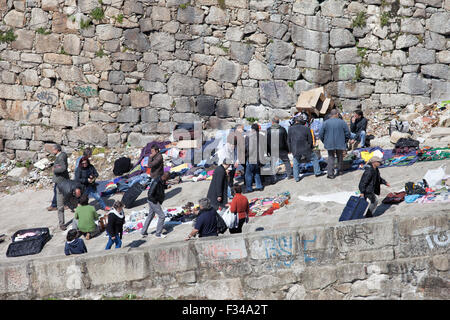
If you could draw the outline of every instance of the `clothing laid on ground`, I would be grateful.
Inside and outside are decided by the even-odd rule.
[[[88,252],[84,242],[81,238],[77,238],[73,240],[65,243],[65,250],[64,248],[65,255],[78,254],[86,253]]]
[[[74,219],[78,220],[77,223],[77,227],[80,231],[85,232],[94,232],[97,227],[97,226],[94,221],[98,220],[99,216],[93,206],[89,205],[81,206],[81,205],[76,208],[75,212]]]
[[[200,210],[199,214],[196,221],[195,226],[194,228],[198,230],[199,232],[199,237],[217,236],[218,235],[217,228],[217,222],[216,211],[213,207],[209,209],[204,209]]]

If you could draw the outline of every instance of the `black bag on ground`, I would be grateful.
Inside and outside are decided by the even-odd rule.
[[[217,213],[216,212],[217,222],[217,229],[218,233],[222,234],[225,233],[228,228],[225,222],[221,216]]]
[[[412,182],[407,182],[405,185],[405,191],[407,195],[411,195],[415,194],[424,195],[426,194],[426,192],[425,188],[419,185]],[[423,182],[425,182],[424,186],[427,187],[426,181]]]
[[[396,143],[395,145],[395,149],[399,148],[403,148],[406,147],[418,149],[419,147],[420,142],[411,138],[400,138]]]
[[[135,201],[139,196],[146,188],[146,186],[143,186],[141,183],[137,182],[134,184],[126,191],[121,200],[125,207],[126,208],[132,208]]]
[[[368,203],[363,197],[351,196],[348,201],[339,219],[339,221],[345,221],[349,220],[360,219],[364,217],[364,214],[368,206]]]
[[[51,236],[48,228],[44,227],[40,228],[23,229],[18,231],[13,234],[12,239],[12,243],[8,247],[6,254],[7,257],[15,257],[27,255],[31,255],[39,253],[43,248],[46,243],[51,239]],[[21,239],[20,236],[28,233],[34,233],[34,235],[29,236],[25,238]]]
[[[126,157],[122,157],[116,160],[115,159],[114,165],[113,172],[115,176],[120,176],[130,171],[132,167],[131,159]]]

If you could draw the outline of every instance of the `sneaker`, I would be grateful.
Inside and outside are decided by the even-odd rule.
[[[60,226],[60,230],[64,231],[68,228],[64,225],[60,225],[59,228]]]
[[[317,177],[315,178],[320,177],[326,174],[325,172],[322,172],[314,176]]]
[[[158,238],[166,238],[167,236],[163,234],[157,235],[155,233],[155,237]]]
[[[47,211],[57,211],[57,207],[53,207],[51,206],[47,208]]]
[[[146,238],[148,235],[148,233],[144,233],[146,234],[141,234],[142,236],[142,238]]]
[[[327,178],[330,179],[335,179],[335,176],[331,176],[327,175]]]

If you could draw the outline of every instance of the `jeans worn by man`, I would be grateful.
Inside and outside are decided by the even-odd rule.
[[[252,186],[253,180],[254,178],[256,186],[255,190],[262,190],[263,186],[261,181],[260,168],[258,164],[251,164],[247,162],[245,174],[245,181],[246,191],[248,192],[252,192],[253,190]]]
[[[313,167],[313,171],[315,176],[319,176],[323,174],[322,173],[319,162],[319,158],[315,152],[311,152],[311,160]],[[304,163],[299,162],[294,156],[293,163],[293,169],[295,181],[297,182],[301,179],[299,177],[300,171],[300,169],[305,167],[307,165]]]
[[[327,173],[328,177],[334,177],[335,175],[339,175],[343,174],[343,156],[344,150],[327,150],[328,154],[328,158]],[[337,173],[335,173],[335,164],[337,158]]]
[[[360,143],[360,147],[363,148],[365,147],[366,133],[363,129],[359,134],[359,135],[355,133],[350,133],[350,139],[352,140],[359,141]]]

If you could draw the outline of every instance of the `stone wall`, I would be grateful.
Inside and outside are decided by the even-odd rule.
[[[62,256],[39,258],[25,262],[12,262],[0,265],[0,299],[83,298],[99,298],[103,295],[114,296],[133,294],[139,297],[154,299],[174,298],[243,299],[449,299],[449,251],[450,243],[449,214],[413,215],[407,217],[386,217],[305,228],[222,236],[213,240],[208,238],[147,247],[113,250],[68,257]]]
[[[15,41],[0,43],[0,148],[20,160],[36,160],[48,143],[56,142],[74,148],[83,143],[113,147],[127,143],[140,147],[150,140],[170,134],[177,122],[187,122],[203,119],[207,127],[227,127],[240,118],[267,119],[273,115],[288,116],[301,91],[322,85],[345,110],[400,106],[416,103],[427,103],[450,99],[449,40],[450,0],[366,0],[362,1],[314,0],[130,0],[0,0],[1,35],[12,29],[17,37]],[[91,14],[97,7],[97,15]]]

